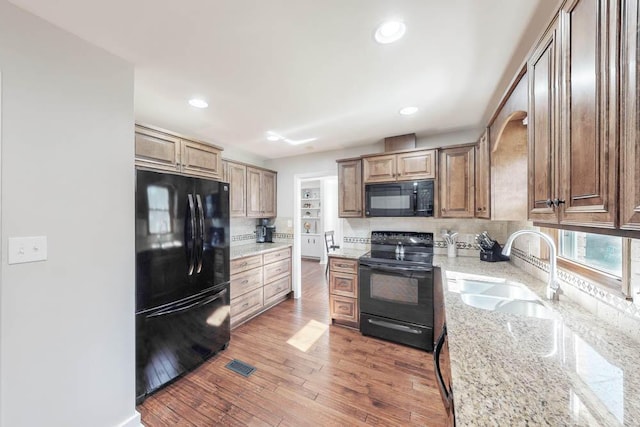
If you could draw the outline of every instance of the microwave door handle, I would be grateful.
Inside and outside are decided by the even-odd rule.
[[[413,214],[416,215],[417,213],[417,209],[418,205],[417,198],[418,198],[417,191],[415,191],[414,190],[412,199],[413,201]]]
[[[194,254],[195,238],[195,213],[194,200],[192,194],[188,194],[187,197],[189,218],[185,220],[187,221],[186,227],[187,225],[189,227],[188,231],[190,235],[190,239],[187,239],[187,230],[185,230],[185,242],[188,260],[189,264],[188,265],[187,273],[190,277],[193,274],[195,266]]]
[[[204,244],[204,216],[202,200],[200,195],[196,193],[196,204],[198,211],[198,222],[199,230],[198,235],[196,240],[197,244],[197,249],[196,256],[197,262],[196,273],[198,274],[201,272],[203,264]]]

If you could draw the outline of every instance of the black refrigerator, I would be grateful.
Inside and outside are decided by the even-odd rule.
[[[208,179],[194,178],[167,173],[137,170],[136,175],[136,375],[136,399],[138,404],[156,390],[194,368],[213,355],[227,347],[230,339],[230,302],[229,281],[230,269],[229,184]]]

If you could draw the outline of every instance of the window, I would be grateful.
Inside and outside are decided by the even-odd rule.
[[[559,235],[559,256],[588,267],[611,275],[620,278],[622,277],[623,242],[623,237],[613,236],[574,231],[560,230]]]

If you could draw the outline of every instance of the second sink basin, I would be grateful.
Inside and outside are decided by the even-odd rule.
[[[458,279],[460,293],[467,294],[474,294],[490,296],[508,299],[530,300],[534,301],[539,299],[536,294],[518,284],[509,282],[497,282],[462,279]]]
[[[544,319],[550,319],[555,317],[554,312],[545,306],[536,294],[521,284],[491,277],[465,275],[451,278],[455,279],[455,286],[460,294],[463,302],[467,305],[485,310],[500,312]]]

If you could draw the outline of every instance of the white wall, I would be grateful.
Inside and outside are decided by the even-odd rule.
[[[1,248],[6,249],[8,237],[43,235],[48,237],[48,261],[10,266],[3,250],[0,279],[0,426],[5,427],[40,426],[139,426],[135,405],[134,279],[133,66],[66,33],[2,0],[0,0],[0,69],[2,73]]]

